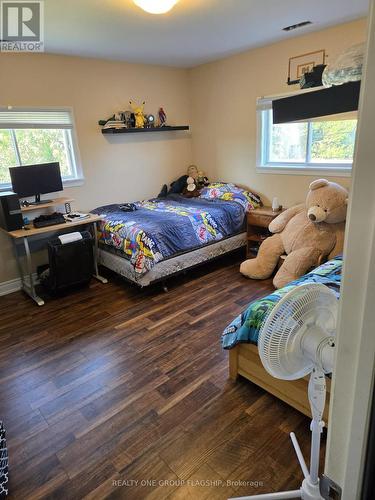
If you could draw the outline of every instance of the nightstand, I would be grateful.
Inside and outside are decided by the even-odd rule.
[[[247,249],[246,247],[247,258],[255,258],[259,246],[263,241],[265,239],[273,233],[269,233],[268,227],[272,220],[282,213],[283,209],[277,212],[273,212],[271,207],[262,207],[250,211],[247,215]]]

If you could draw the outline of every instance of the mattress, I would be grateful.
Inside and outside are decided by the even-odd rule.
[[[161,281],[166,278],[179,273],[186,269],[196,266],[242,247],[246,246],[246,233],[243,232],[211,244],[183,253],[160,262],[156,265],[148,272],[144,274],[137,273],[129,260],[125,259],[121,255],[110,251],[102,244],[99,249],[99,263],[115,272],[128,280],[133,282],[142,287],[147,286],[154,282]]]
[[[323,264],[312,271],[292,282],[286,286],[277,290],[265,297],[254,301],[245,309],[243,313],[234,319],[225,329],[222,335],[221,341],[224,349],[231,349],[240,343],[248,343],[257,344],[260,330],[263,323],[270,312],[280,299],[287,293],[301,284],[312,283],[321,283],[332,289],[338,298],[340,292],[342,265],[342,256],[338,256],[333,259]]]

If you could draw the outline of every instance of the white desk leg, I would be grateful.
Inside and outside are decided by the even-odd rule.
[[[95,221],[93,224],[94,248],[94,270],[95,272],[94,277],[99,281],[104,284],[108,283],[108,280],[100,275],[99,276],[98,265],[98,239],[97,232],[98,234],[97,228],[97,224]]]
[[[36,294],[34,281],[32,273],[32,263],[31,254],[29,246],[28,239],[24,236],[23,241],[26,257],[27,271],[29,278],[29,283],[27,283],[23,276],[22,267],[18,259],[17,247],[15,250],[16,252],[16,257],[18,261],[19,267],[21,271],[22,289],[36,302],[39,307],[45,304],[44,300]]]

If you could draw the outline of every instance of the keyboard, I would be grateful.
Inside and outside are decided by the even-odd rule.
[[[35,228],[42,228],[54,225],[62,224],[66,223],[66,221],[62,213],[56,212],[55,213],[46,215],[42,215],[34,219],[33,224]]]

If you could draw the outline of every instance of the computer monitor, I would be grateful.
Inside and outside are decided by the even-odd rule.
[[[60,166],[58,162],[57,162],[43,164],[13,167],[9,169],[13,190],[21,198],[35,196],[35,201],[29,204],[37,205],[51,201],[52,200],[40,200],[40,195],[64,190],[61,177]]]

